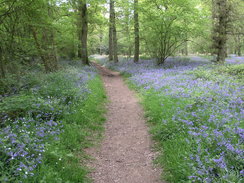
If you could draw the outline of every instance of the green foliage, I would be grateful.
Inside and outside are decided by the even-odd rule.
[[[16,169],[29,163],[35,163],[33,159],[23,156],[17,158],[10,164],[6,162],[10,155],[3,150],[0,145],[0,155],[1,159],[0,164],[0,178],[2,182],[13,182],[17,181],[28,182],[89,182],[87,177],[88,169],[83,161],[88,157],[83,150],[91,145],[102,136],[104,118],[103,114],[105,113],[104,105],[106,98],[101,79],[92,72],[78,67],[67,66],[67,67],[54,73],[45,74],[43,73],[33,73],[31,77],[18,78],[31,84],[26,89],[20,88],[17,94],[3,97],[0,102],[0,118],[4,120],[0,125],[4,132],[0,138],[5,147],[9,147],[11,152],[15,152],[16,156],[21,152],[18,147],[27,147],[33,150],[24,149],[28,155],[29,153],[39,157],[34,159],[36,161],[41,161],[37,158],[42,158],[41,164],[36,164],[37,168],[31,170],[21,167],[19,176],[13,176],[11,172],[16,172]],[[6,134],[10,137],[15,137],[17,141],[7,138],[3,138]],[[37,155],[34,149],[37,148],[45,147],[44,153],[42,149],[37,150]],[[21,144],[16,147],[15,143]]]
[[[143,105],[146,112],[146,116],[151,125],[150,125],[153,138],[157,143],[157,150],[161,151],[161,155],[155,161],[164,167],[163,178],[168,181],[173,182],[184,182],[188,179],[187,176],[191,175],[191,171],[188,167],[187,153],[190,153],[190,149],[189,145],[184,140],[187,135],[187,132],[182,125],[173,119],[173,117],[177,108],[183,108],[192,101],[190,101],[172,98],[168,96],[163,96],[158,94],[153,91],[148,92],[143,94]]]
[[[219,74],[224,74],[229,75],[242,79],[244,79],[243,76],[244,78],[244,64],[239,64],[241,65],[230,65],[222,66],[217,68],[216,71]]]
[[[189,0],[185,1],[174,0],[169,2],[167,1],[149,1],[145,0],[142,4],[143,14],[142,16],[143,22],[141,23],[143,28],[142,31],[142,36],[146,43],[142,45],[146,47],[149,54],[158,59],[158,63],[164,63],[165,59],[170,56],[174,54],[179,47],[188,40],[189,34],[192,38],[196,33],[196,29],[195,25],[197,25],[200,18],[202,12],[197,9],[197,3],[199,2]]]
[[[215,65],[203,66],[187,73],[196,77],[191,80],[198,81],[212,83],[215,87],[204,93],[204,89],[196,90],[202,86],[200,85],[190,91],[191,93],[190,97],[179,97],[175,95],[164,94],[163,90],[144,89],[144,85],[135,86],[132,79],[128,81],[131,88],[136,89],[140,94],[145,111],[146,117],[150,125],[150,130],[156,143],[156,147],[160,154],[156,161],[163,169],[163,179],[169,182],[191,182],[190,178],[199,173],[199,177],[208,179],[212,176],[214,182],[241,182],[241,177],[239,173],[242,168],[243,162],[239,155],[232,153],[219,144],[222,139],[224,145],[229,143],[236,144],[240,141],[235,133],[224,129],[238,126],[240,122],[238,118],[231,117],[235,110],[237,114],[241,111],[238,103],[236,107],[232,107],[232,112],[229,119],[226,118],[226,114],[221,111],[234,100],[224,92],[219,94],[218,88],[225,87],[225,91],[228,86],[232,91],[234,82],[239,82],[243,83],[243,64],[241,65]],[[226,164],[224,168],[215,165],[220,158],[220,154],[225,152],[225,160]],[[201,172],[201,167],[213,169],[213,173],[205,175]],[[218,106],[221,113],[212,110]],[[236,148],[243,148],[239,143]],[[131,75],[125,74],[124,77],[130,77]],[[240,83],[234,83],[238,86],[241,86]],[[237,97],[242,97],[241,94],[237,94]],[[228,178],[223,177],[228,173]],[[199,179],[196,182],[204,182]],[[210,120],[214,115],[214,120]],[[241,129],[243,125],[241,124],[239,129]],[[204,135],[200,136],[201,132]],[[220,138],[219,134],[222,134]]]
[[[218,81],[227,77],[233,77],[235,80],[235,82],[242,82],[244,78],[243,79],[244,73],[244,64],[233,65],[227,64],[226,65],[222,65],[217,67],[214,65],[210,67],[209,66],[196,69],[196,70],[189,72],[189,74],[192,74],[197,78],[195,79],[199,78],[209,80]]]
[[[41,109],[35,104],[40,104],[45,105],[44,102],[44,100],[40,98],[37,98],[33,95],[29,95],[23,94],[21,95],[20,95],[8,97],[5,99],[0,104],[1,112],[5,113],[6,114],[10,117],[13,118],[26,116],[29,111],[33,111]],[[46,107],[41,107],[44,108]]]
[[[11,82],[15,83],[13,84],[15,91],[18,95],[14,95],[7,97],[3,98],[1,102],[0,101],[1,114],[7,114],[10,118],[22,117],[28,115],[32,117],[36,115],[41,111],[45,113],[46,112],[52,112],[57,111],[62,109],[61,105],[65,105],[73,103],[77,103],[84,100],[84,96],[82,92],[87,90],[86,86],[82,86],[78,83],[80,79],[78,75],[80,71],[74,68],[70,67],[69,69],[61,70],[55,73],[51,73],[47,75],[38,73],[30,73],[19,79],[20,83],[10,77],[6,78],[5,81],[6,86],[12,86]],[[18,85],[14,84],[18,82]]]
[[[79,90],[82,88],[78,86],[74,86],[77,84],[75,82],[79,79],[75,70],[74,68],[73,70],[71,70],[64,75],[63,72],[63,71],[58,72],[49,74],[45,81],[42,84],[38,92],[42,97],[47,98],[55,98],[59,100],[63,103],[66,104],[67,104],[74,101],[76,97],[80,97],[79,92]]]
[[[155,162],[163,167],[163,171],[162,178],[167,181],[176,183],[180,182],[184,182],[188,180],[188,176],[192,173],[188,165],[189,161],[187,155],[190,154],[191,148],[187,142],[186,144],[185,137],[188,136],[187,131],[182,124],[176,121],[173,117],[177,109],[184,109],[187,105],[193,102],[190,100],[179,99],[168,96],[165,96],[159,93],[152,90],[148,90],[146,91],[142,88],[136,86],[131,82],[127,81],[130,87],[130,88],[134,89],[139,92],[145,112],[145,116],[150,126],[150,131],[156,143],[156,148],[160,153]],[[125,79],[130,75],[124,75]]]
[[[83,162],[87,157],[84,151],[85,148],[89,147],[97,140],[101,137],[101,133],[103,130],[103,124],[105,120],[104,116],[104,104],[106,100],[105,92],[103,88],[102,82],[100,78],[96,77],[94,80],[90,81],[88,87],[91,91],[86,100],[81,103],[73,105],[71,109],[73,112],[72,114],[68,114],[64,116],[64,124],[63,132],[60,136],[60,141],[50,144],[44,154],[44,162],[39,168],[36,172],[36,176],[27,180],[33,182],[74,182],[72,183],[81,182],[87,182],[91,181],[87,177],[88,170],[85,166]]]
[[[35,72],[31,72],[27,73],[22,73],[22,76],[19,75],[21,74],[9,74],[4,78],[0,78],[0,93],[1,95],[8,94],[16,94],[20,92],[21,91],[26,90],[26,91],[40,84],[40,83],[42,79],[39,72],[33,73]]]

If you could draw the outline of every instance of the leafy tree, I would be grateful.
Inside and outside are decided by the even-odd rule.
[[[199,11],[196,7],[197,3],[190,0],[185,1],[177,0],[170,1],[166,1],[152,0],[154,1],[145,0],[142,5],[143,9],[143,19],[141,24],[142,26],[142,37],[145,42],[146,50],[148,50],[152,56],[157,58],[158,64],[163,64],[168,57],[174,54],[176,50],[180,48],[188,39],[187,34],[195,31],[190,25],[195,23],[199,15]]]

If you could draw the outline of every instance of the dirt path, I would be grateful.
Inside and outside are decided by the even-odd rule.
[[[107,94],[109,98],[110,102],[108,105],[107,121],[106,126],[105,137],[101,145],[98,149],[90,149],[89,152],[95,159],[91,165],[94,170],[95,171],[90,174],[95,183],[155,183],[159,182],[160,174],[158,170],[153,167],[152,162],[155,155],[150,148],[151,144],[150,139],[143,115],[143,111],[139,104],[137,99],[132,91],[130,91],[123,81],[119,74],[111,71],[98,65],[96,65],[100,70],[102,75]]]

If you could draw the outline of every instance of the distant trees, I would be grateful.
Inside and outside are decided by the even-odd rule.
[[[244,46],[244,11],[243,13],[244,5],[244,1],[236,0],[234,0],[231,5],[232,6],[230,14],[230,28],[228,31],[228,36],[229,40],[228,45],[229,49],[228,51],[237,55],[241,57]]]
[[[7,72],[14,73],[18,73],[20,66],[19,64],[22,63],[28,64],[32,62],[36,57],[40,57],[44,66],[46,72],[54,71],[58,68],[57,63],[56,47],[55,38],[55,32],[53,21],[56,16],[54,11],[56,8],[56,4],[48,0],[24,1],[8,0],[10,1],[1,1],[0,12],[0,31],[1,53],[1,76],[4,77]]]
[[[0,76],[1,78],[5,78],[6,74],[9,72],[14,72],[14,71],[18,72],[18,68],[14,66],[16,65],[16,59],[18,59],[24,62],[24,58],[23,57],[24,51],[23,47],[21,43],[25,42],[27,44],[28,41],[23,38],[27,38],[27,31],[22,29],[25,27],[19,23],[21,23],[21,19],[23,19],[24,15],[21,11],[27,11],[27,7],[26,9],[27,3],[25,2],[18,2],[14,0],[10,0],[8,1],[0,1]]]
[[[37,4],[38,7],[39,5],[46,8],[41,12],[37,12],[39,11],[32,12],[27,18],[32,21],[29,22],[31,22],[29,26],[30,29],[36,46],[37,51],[43,63],[46,72],[52,72],[57,70],[58,69],[57,48],[56,50],[55,32],[56,32],[54,27],[53,20],[55,17],[54,11],[56,8],[56,3],[52,4],[52,3],[48,1],[44,3]]]
[[[51,72],[55,71],[59,68],[58,59],[75,59],[79,58],[85,64],[89,64],[89,55],[97,53],[104,54],[109,54],[109,61],[118,62],[118,54],[126,56],[129,58],[133,57],[134,62],[139,62],[139,55],[156,58],[159,64],[163,64],[168,57],[180,53],[187,55],[188,53],[199,53],[208,54],[212,51],[216,56],[216,62],[223,63],[227,53],[243,54],[244,48],[244,21],[243,16],[244,1],[238,0],[213,0],[209,1],[195,0],[173,0],[169,1],[155,0],[87,0],[69,0],[65,1],[55,0],[0,0],[0,77],[2,78],[11,73],[21,73],[22,65],[35,65],[34,63],[47,72]]]
[[[31,30],[33,35],[34,41],[36,45],[37,50],[45,68],[45,71],[48,72],[52,72],[57,70],[58,68],[58,62],[56,52],[55,39],[54,35],[54,31],[51,29],[47,29],[43,28],[42,30],[35,28],[37,27],[31,26]]]
[[[188,42],[188,34],[194,36],[194,32],[195,30],[193,25],[197,23],[198,19],[200,19],[200,14],[197,8],[197,1],[194,2],[190,0],[182,1],[164,1],[154,0],[152,1],[146,0],[142,6],[143,8],[143,21],[141,30],[142,34],[142,38],[145,43],[146,51],[147,49],[152,56],[157,59],[158,64],[163,64],[168,57],[171,56],[179,49]]]

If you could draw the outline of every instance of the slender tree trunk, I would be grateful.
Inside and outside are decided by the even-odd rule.
[[[140,39],[139,34],[139,22],[138,7],[138,0],[134,0],[134,27],[135,33],[134,31],[135,37],[135,45],[134,60],[135,63],[139,62],[140,41],[138,40]]]
[[[117,33],[116,29],[115,14],[114,4],[114,0],[110,0],[110,19],[109,36],[109,60],[111,61],[118,62],[117,47]]]
[[[212,0],[211,3],[211,7],[212,21],[212,25],[211,36],[212,40],[211,51],[210,51],[212,56],[215,56],[216,52],[216,30],[215,32],[216,28],[216,0]]]
[[[5,72],[3,58],[3,50],[0,44],[0,72],[1,70],[0,78],[5,78]]]
[[[127,40],[129,44],[128,48],[125,54],[127,55],[127,59],[130,58],[131,58],[132,46],[131,41],[130,26],[130,14],[131,14],[130,10],[126,9],[125,17],[126,17],[125,31],[127,36]]]
[[[72,55],[72,58],[77,58],[79,54],[79,51],[77,41],[76,42],[77,36],[77,32],[74,31],[73,33],[73,38],[72,36],[73,40],[73,48],[72,53],[73,51]],[[78,25],[74,24],[72,24],[74,30],[76,29]]]
[[[44,55],[45,55],[43,51],[42,47],[38,39],[38,36],[36,31],[35,28],[31,27],[32,34],[36,45],[37,50],[39,54],[39,56],[40,56],[45,68],[45,71],[48,72],[49,72],[50,69],[49,68],[47,65],[46,59]]]
[[[89,65],[88,52],[87,46],[88,32],[88,22],[87,9],[87,5],[86,0],[81,0],[79,6],[81,26],[80,38],[81,44],[81,57],[83,64]]]
[[[114,62],[117,63],[118,61],[117,46],[117,33],[115,23],[115,12],[114,14],[114,18],[113,33],[113,44],[114,54],[113,52],[114,56]]]
[[[128,35],[128,42],[129,44],[127,52],[127,57],[130,58],[131,58],[132,50],[131,37],[129,28],[129,24],[127,27],[126,25],[126,31]]]
[[[113,61],[113,54],[114,56],[113,52],[114,54],[113,43],[113,0],[110,0],[110,12],[109,27],[109,61]]]
[[[103,32],[101,32],[99,37],[100,39],[99,53],[101,56],[103,53],[102,43],[103,41]]]
[[[58,68],[58,66],[56,54],[54,46],[54,36],[52,32],[51,34],[48,30],[44,29],[42,33],[42,38],[40,42],[38,39],[37,31],[33,27],[31,28],[33,37],[38,51],[45,68],[45,71],[48,72],[52,72],[57,70]],[[49,35],[50,34],[52,35]]]
[[[241,39],[239,34],[237,37],[237,46],[238,44],[237,48],[237,52],[238,56],[241,56]]]
[[[184,45],[184,52],[185,56],[188,56],[189,52],[188,54],[188,42],[186,41]]]
[[[111,26],[109,29],[109,61],[113,61],[113,55],[114,51],[113,46],[113,30]]]
[[[81,58],[81,49],[82,51],[81,44],[81,36],[82,26],[82,22],[80,14],[80,11],[78,7],[78,11],[77,9],[75,12],[77,11],[78,16],[77,17],[77,24],[76,22],[77,30],[77,34],[79,42],[78,41],[77,48],[77,52],[78,58],[82,59]]]

